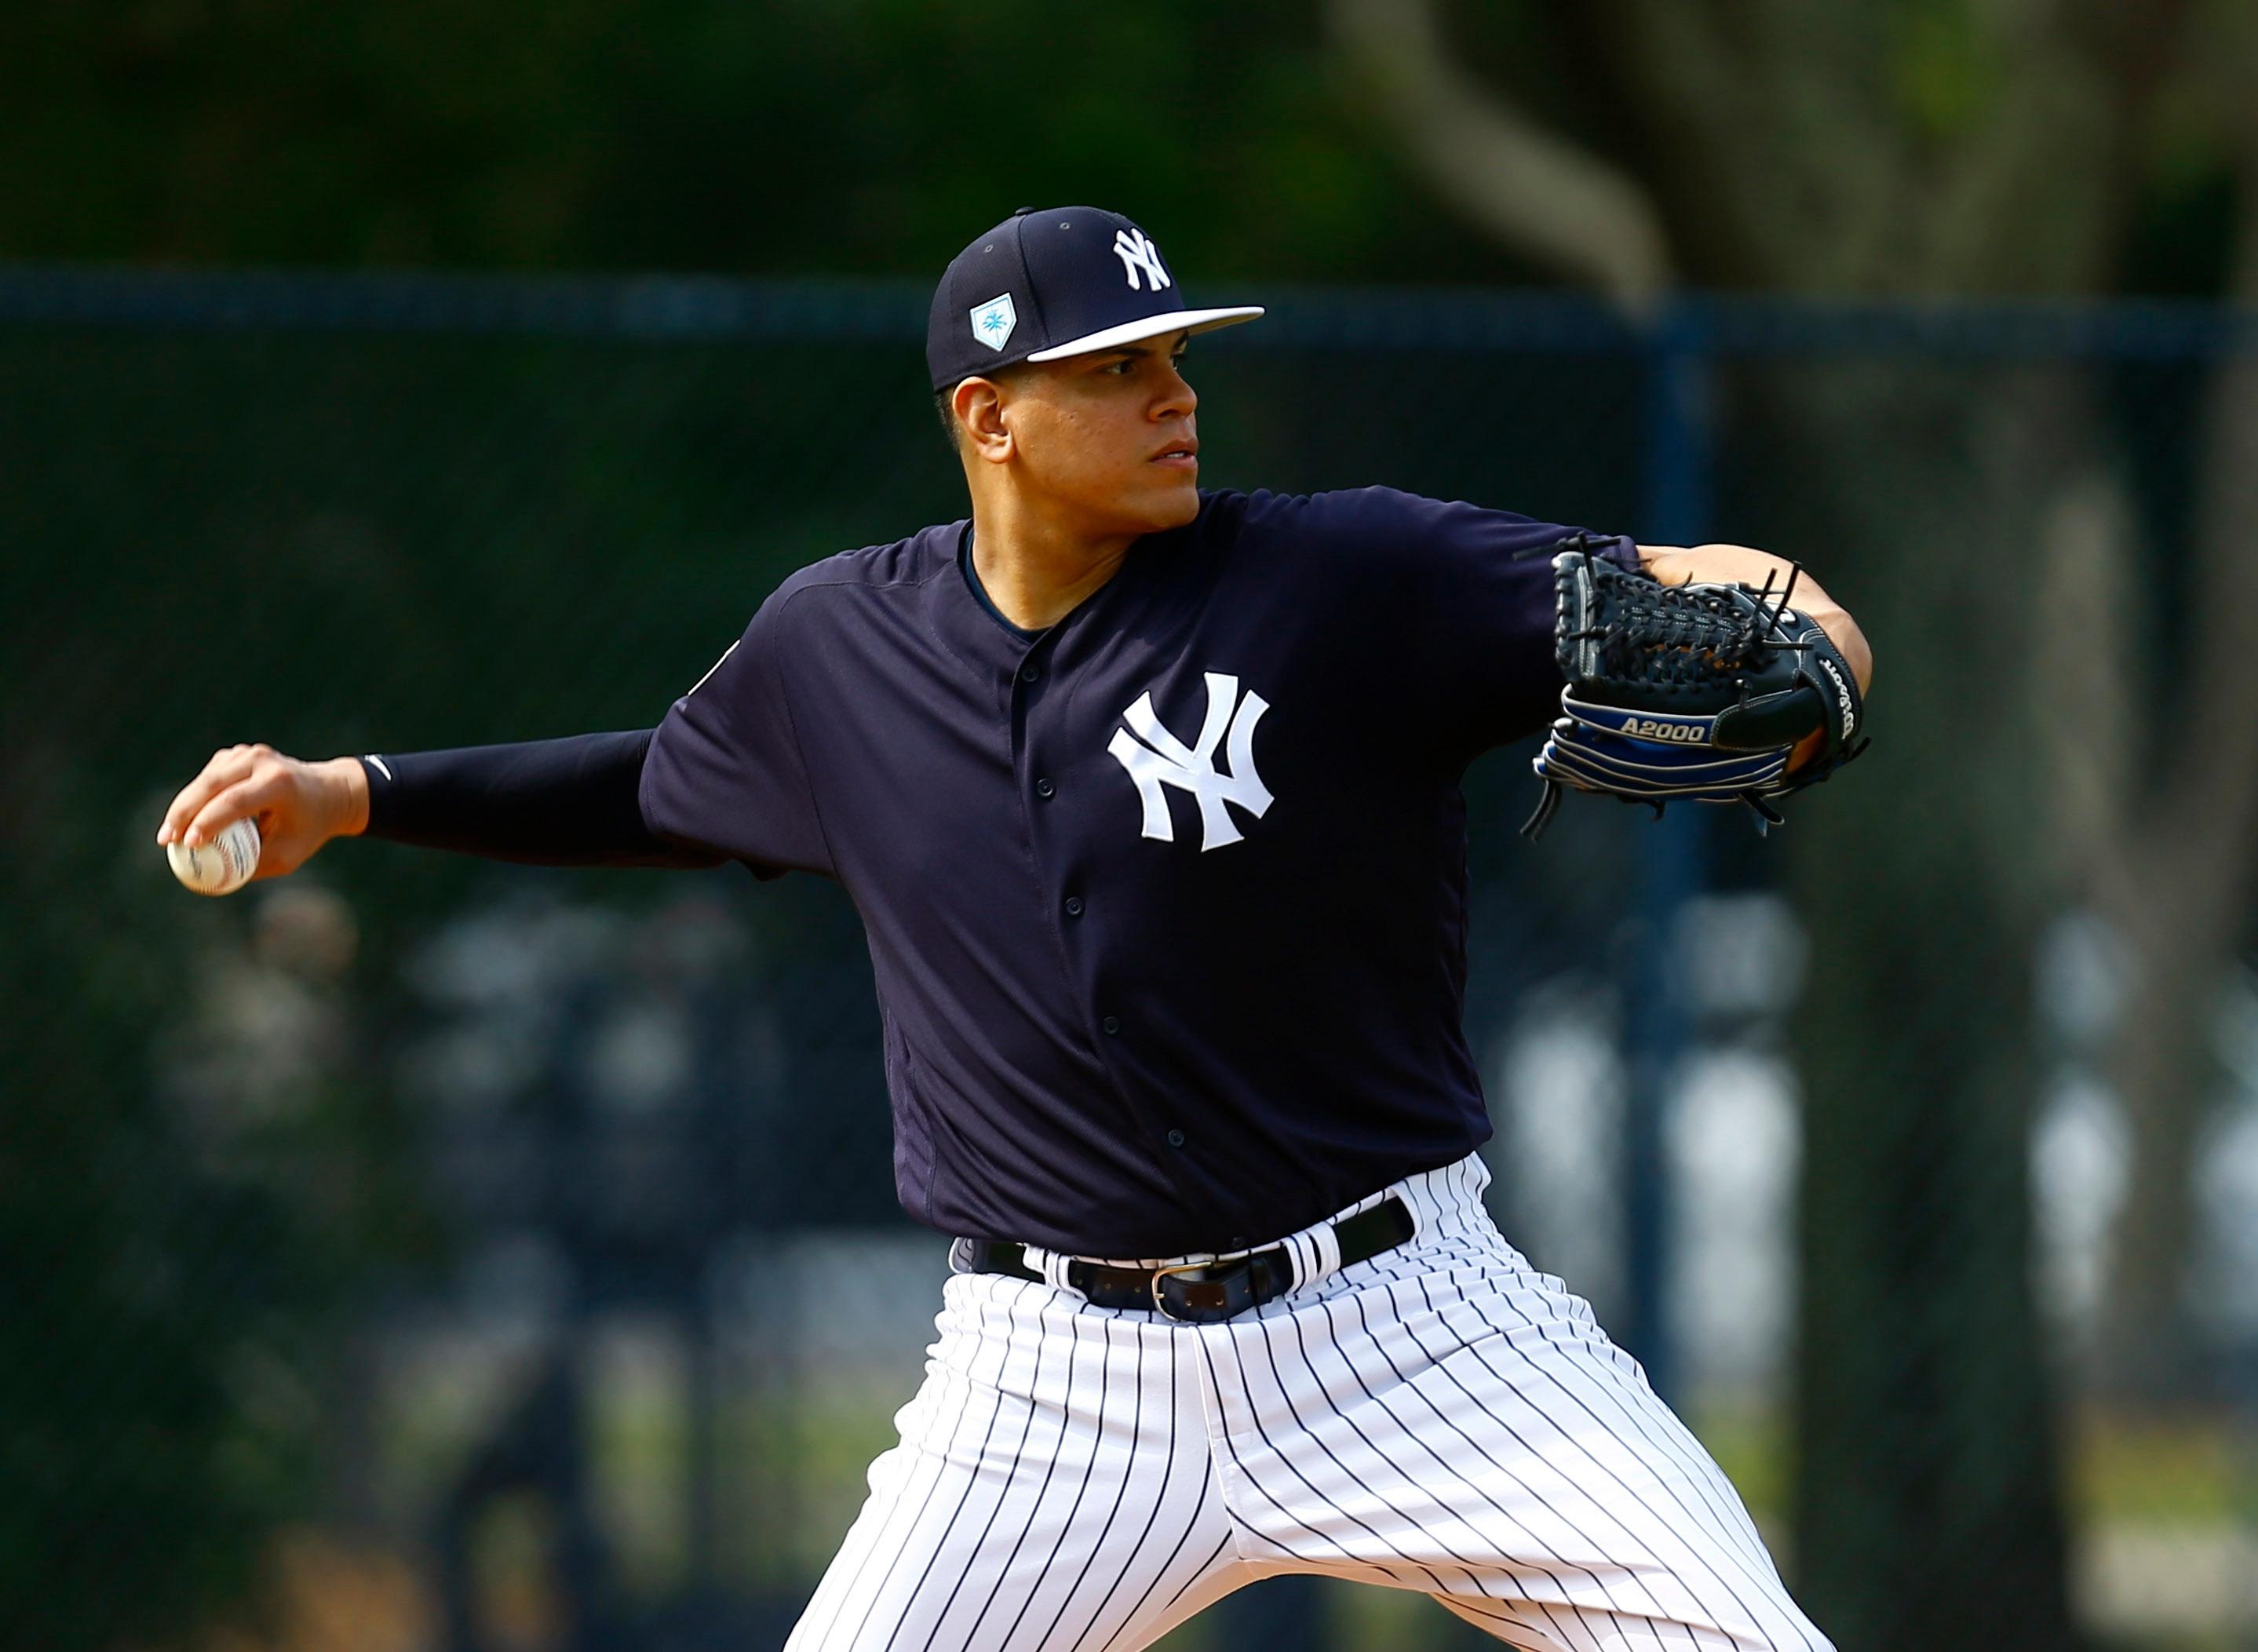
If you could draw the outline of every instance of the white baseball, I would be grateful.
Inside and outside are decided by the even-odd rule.
[[[182,884],[198,894],[217,897],[233,892],[250,880],[260,859],[261,840],[254,821],[247,818],[230,825],[213,840],[192,848],[177,840],[168,845],[166,852],[172,871]]]

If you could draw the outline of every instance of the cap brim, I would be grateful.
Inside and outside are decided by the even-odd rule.
[[[1112,349],[1159,336],[1184,332],[1202,332],[1260,317],[1265,313],[1264,307],[1250,306],[1219,308],[1189,309],[1159,313],[1126,323],[1029,354],[1025,360],[1043,362]]]

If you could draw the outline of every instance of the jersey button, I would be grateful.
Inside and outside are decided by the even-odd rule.
[[[1101,1025],[1103,1032],[1108,1035],[1115,1035],[1118,1033],[1121,1025],[1118,1017],[1108,1016],[1103,1018]]]
[[[1064,903],[1064,909],[1069,917],[1079,917],[1084,910],[1084,903],[1080,897],[1068,897]]]
[[[1055,789],[1054,783],[1048,776],[1038,777],[1034,783],[1034,791],[1039,797],[1047,798],[1053,796]]]
[[[1175,1148],[1182,1148],[1185,1145],[1186,1138],[1184,1132],[1179,1129],[1171,1129],[1167,1134],[1166,1138],[1169,1145]]]
[[[1040,668],[1032,663],[1023,667],[1019,674],[1022,681],[1032,684],[1037,680],[1040,674]]]

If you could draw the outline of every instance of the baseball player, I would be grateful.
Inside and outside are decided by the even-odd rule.
[[[1731,1485],[1563,1282],[1532,1269],[1484,1212],[1486,1107],[1461,1027],[1466,912],[1461,769],[1481,751],[1543,727],[1561,694],[1551,548],[1569,528],[1375,487],[1305,497],[1200,492],[1196,398],[1180,362],[1189,337],[1260,316],[1260,308],[1188,308],[1158,246],[1125,217],[1077,206],[1012,214],[957,255],[932,301],[927,361],[972,496],[969,518],[820,561],[789,577],[656,728],[513,745],[302,762],[259,746],[222,751],[169,807],[159,840],[204,840],[247,815],[265,828],[261,877],[289,873],[331,837],[359,833],[526,862],[794,869],[838,880],[858,907],[874,962],[903,1208],[954,1241],[926,1378],[869,1473],[870,1495],[789,1641],[789,1652],[1132,1652],[1250,1580],[1306,1571],[1423,1592],[1510,1646],[1544,1652],[1692,1648],[1819,1652],[1829,1644],[1793,1602]],[[1612,568],[1756,585],[1786,565],[1745,548],[1660,549],[1588,535]],[[1800,602],[1864,683],[1868,650],[1850,618],[1806,580]]]

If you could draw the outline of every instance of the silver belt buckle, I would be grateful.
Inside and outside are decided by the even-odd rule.
[[[1161,1289],[1161,1280],[1168,1275],[1206,1271],[1216,1264],[1201,1263],[1160,1267],[1152,1271],[1148,1283],[1148,1289],[1156,1312],[1172,1322],[1188,1324],[1199,1324],[1206,1322],[1175,1315],[1168,1308]]]

